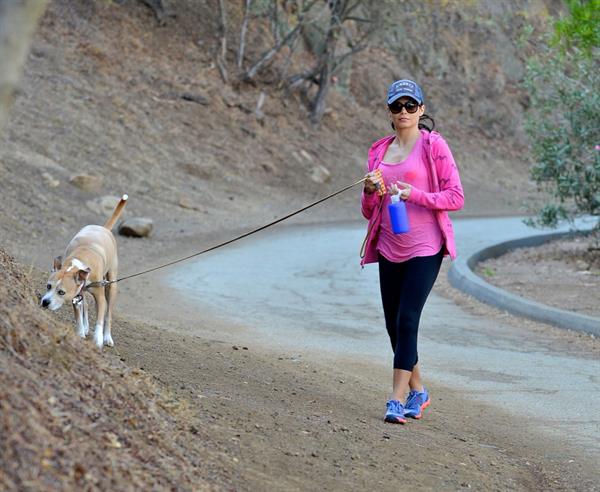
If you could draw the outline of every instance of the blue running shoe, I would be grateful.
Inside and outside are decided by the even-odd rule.
[[[430,405],[430,398],[427,391],[424,387],[422,392],[411,390],[406,401],[404,415],[415,419],[420,419],[422,416],[423,410]]]
[[[400,401],[396,400],[389,400],[387,403],[387,409],[384,420],[390,423],[397,423],[402,424],[406,423],[404,407]]]

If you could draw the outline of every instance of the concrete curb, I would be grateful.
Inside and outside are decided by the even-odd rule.
[[[512,249],[523,247],[531,247],[538,246],[546,242],[574,234],[570,232],[563,232],[538,235],[507,241],[481,249],[467,258],[458,257],[452,264],[448,274],[451,285],[483,302],[515,314],[563,328],[580,331],[600,337],[600,318],[575,313],[548,306],[511,293],[491,285],[475,274],[473,270],[478,262],[497,257]]]

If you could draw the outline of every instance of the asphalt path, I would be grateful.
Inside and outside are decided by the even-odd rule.
[[[322,350],[345,356],[356,356],[391,367],[391,352],[384,326],[376,265],[359,266],[358,252],[365,230],[364,224],[343,224],[334,226],[300,226],[275,228],[173,269],[168,277],[170,284],[206,313],[249,327],[261,340],[302,350]],[[561,439],[584,452],[600,456],[600,361],[566,351],[559,345],[547,343],[542,336],[500,321],[470,314],[446,298],[432,293],[423,314],[419,336],[419,349],[421,364],[427,378],[464,393],[466,398],[494,405],[519,417],[528,416],[543,432]],[[525,226],[520,218],[455,219],[458,250],[463,256],[498,242],[541,233]]]

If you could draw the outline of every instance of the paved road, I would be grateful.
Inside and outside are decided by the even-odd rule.
[[[302,226],[276,229],[248,239],[173,270],[170,277],[172,286],[194,299],[202,309],[251,327],[274,343],[300,348],[327,350],[342,354],[356,354],[381,364],[391,365],[391,356],[380,305],[376,267],[372,265],[361,270],[356,254],[364,233],[364,225],[353,224],[333,227]],[[469,314],[445,298],[432,294],[424,311],[419,341],[423,367],[428,377],[444,385],[461,390],[470,398],[489,403],[515,414],[533,416],[543,430],[567,440],[572,445],[587,452],[600,453],[600,361],[566,354],[560,348],[546,342],[537,334]],[[493,243],[539,233],[529,229],[517,218],[455,220],[459,251],[465,255]]]

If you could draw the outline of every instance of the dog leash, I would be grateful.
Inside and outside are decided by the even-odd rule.
[[[103,280],[89,283],[85,287],[86,290],[92,287],[104,287],[108,285],[139,276],[182,262],[225,246],[268,228],[292,217],[323,202],[352,188],[365,181],[367,176],[337,191],[306,206],[287,215],[253,230],[231,239],[201,251],[147,270],[113,280]]]

